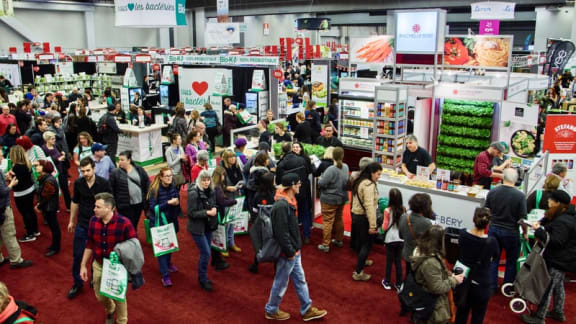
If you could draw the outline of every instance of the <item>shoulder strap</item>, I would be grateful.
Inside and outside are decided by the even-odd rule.
[[[542,196],[542,190],[537,190],[536,193],[536,201],[535,208],[538,209],[540,208],[540,204]]]
[[[407,223],[413,240],[416,240],[417,239],[412,226],[410,219],[410,214],[407,214]]]
[[[161,217],[164,224],[168,224],[167,220],[164,213],[162,212],[160,212],[159,205],[156,205],[154,210],[155,212],[155,226],[158,227],[159,225],[159,221],[160,217]]]

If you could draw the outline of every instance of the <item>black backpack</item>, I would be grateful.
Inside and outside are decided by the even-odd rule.
[[[437,301],[438,295],[432,294],[424,290],[423,286],[416,281],[415,276],[417,269],[413,269],[413,271],[407,274],[406,278],[398,292],[398,298],[406,310],[412,313],[412,319],[425,322],[429,319],[433,312]],[[443,263],[440,259],[439,262]]]
[[[257,219],[251,228],[249,232],[254,248],[258,255],[256,255],[258,262],[273,262],[277,261],[283,251],[280,246],[274,238],[271,219],[272,211],[274,205],[259,205],[259,210]]]

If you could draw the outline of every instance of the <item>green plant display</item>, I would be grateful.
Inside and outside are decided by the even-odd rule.
[[[473,173],[473,169],[474,161],[477,155],[488,147],[490,143],[493,109],[493,102],[457,100],[446,99],[442,107],[442,117],[436,155],[436,166],[440,168],[467,173]]]
[[[306,154],[310,156],[315,154],[318,158],[322,159],[326,150],[326,148],[320,145],[315,145],[303,143],[302,145]],[[274,153],[276,157],[278,157],[282,155],[282,144],[284,143],[275,143],[273,146]]]

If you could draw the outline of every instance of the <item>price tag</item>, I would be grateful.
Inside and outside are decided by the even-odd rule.
[[[367,119],[371,118],[369,116],[369,109],[368,107],[363,105],[363,106],[359,107],[361,108],[360,113],[361,111],[361,118]]]
[[[440,169],[439,168],[436,170],[437,174],[437,179],[440,179],[448,181],[450,180],[450,170]]]
[[[417,166],[417,177],[426,180],[428,180],[430,175],[430,169],[426,166]]]
[[[361,128],[360,129],[360,136],[365,139],[369,139],[369,128],[363,127]]]

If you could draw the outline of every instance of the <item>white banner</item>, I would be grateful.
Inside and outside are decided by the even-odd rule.
[[[412,12],[400,12],[396,13],[396,49],[397,53],[435,53],[438,49],[438,27],[439,13],[436,11],[416,11]]]
[[[329,89],[328,74],[328,65],[322,64],[312,64],[311,71],[311,80],[312,100],[315,101],[318,107],[326,107],[328,104],[328,93]]]
[[[217,16],[227,16],[229,11],[229,0],[216,0],[217,14]]]
[[[279,57],[271,56],[238,56],[234,55],[230,56],[210,55],[167,55],[165,62],[173,64],[188,64],[192,65],[199,64],[206,64],[211,65],[215,64],[232,66],[241,65],[251,65],[274,66],[278,66],[280,62]]]
[[[495,101],[499,101],[503,100],[503,88],[497,88],[465,87],[461,85],[457,84],[444,84],[440,83],[439,85],[435,86],[435,97],[440,98],[445,98],[467,100],[476,100]]]
[[[238,23],[207,23],[206,26],[205,33],[204,33],[206,45],[224,45],[235,44],[240,42],[240,32]]]
[[[17,64],[0,64],[0,75],[2,75],[8,80],[12,83],[13,86],[19,86],[22,84],[21,79],[19,65]]]
[[[56,74],[65,75],[70,75],[74,74],[73,66],[73,62],[60,62],[56,64]]]
[[[264,75],[264,70],[254,70],[253,72],[251,89],[256,90],[254,89],[265,90],[266,88],[266,81]]]
[[[180,66],[178,70],[179,85],[180,101],[184,103],[186,110],[190,110],[197,109],[203,111],[203,106],[206,102],[210,102],[210,96],[216,95],[227,96],[231,96],[233,91],[232,71],[227,69],[186,69]]]
[[[511,2],[496,2],[490,1],[488,2],[479,2],[471,4],[471,19],[484,20],[492,20],[511,19],[515,19],[515,3]]]
[[[115,26],[143,27],[163,27],[186,26],[185,4],[185,0],[115,0]]]
[[[97,63],[97,69],[98,73],[111,74],[116,74],[117,72],[117,67],[116,63],[106,62],[101,62]]]

